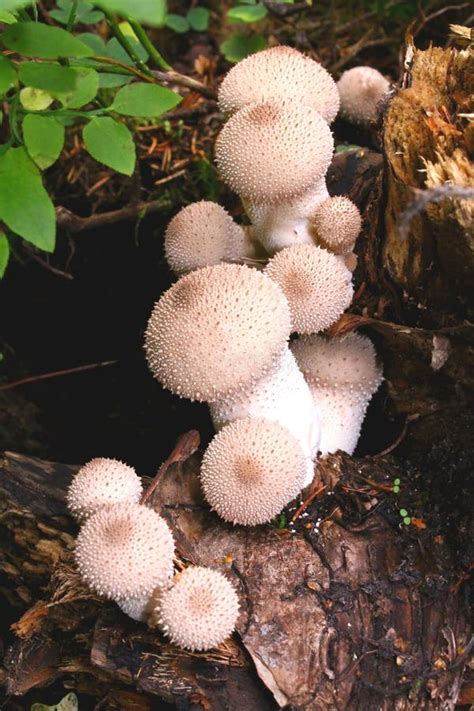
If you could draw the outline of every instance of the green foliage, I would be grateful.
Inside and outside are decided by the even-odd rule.
[[[220,50],[224,56],[229,62],[236,63],[247,56],[254,53],[262,50],[267,47],[267,41],[262,35],[249,35],[238,32],[231,34],[220,46]]]
[[[94,10],[92,3],[87,2],[84,0],[79,0],[76,5],[73,20],[73,24],[94,24],[101,21],[105,15],[99,10]],[[57,4],[58,8],[51,11],[49,16],[62,24],[68,25],[69,19],[74,6],[73,0],[57,0]]]
[[[131,133],[125,125],[109,117],[94,117],[85,127],[83,131],[83,137],[86,148],[93,158],[107,166],[125,175],[132,175],[135,164],[135,147]]]
[[[406,525],[410,525],[411,523],[411,518],[408,513],[408,511],[404,508],[403,508],[399,510],[399,513],[402,518],[404,524]]]
[[[69,92],[63,93],[59,93],[57,97],[64,107],[71,109],[79,109],[92,101],[97,95],[99,88],[99,75],[94,69],[85,67],[74,67],[73,70],[76,76],[76,88]]]
[[[181,100],[181,96],[174,92],[168,89],[154,84],[138,83],[134,83],[119,89],[112,104],[109,108],[117,113],[127,116],[155,117],[174,108]]]
[[[166,12],[166,0],[101,0],[95,3],[95,4],[111,12],[115,12],[123,16],[131,18],[149,25],[158,26],[163,26],[165,22]]]
[[[49,167],[57,160],[64,146],[65,128],[52,116],[44,116],[36,114],[27,114],[24,119],[23,124],[23,134],[25,145],[29,155],[40,169],[45,169]]]
[[[14,66],[12,62],[7,58],[1,55],[0,56],[0,95],[2,95],[8,91],[14,84],[16,78],[16,74]]]
[[[171,14],[166,14],[165,25],[168,27],[178,33],[185,33],[190,30],[203,31],[207,29],[209,24],[210,14],[209,9],[202,7],[193,7],[185,15]]]
[[[398,478],[396,478],[393,483],[393,491],[394,493],[398,493],[400,492],[400,488],[401,480]]]
[[[35,62],[22,62],[19,67],[18,76],[23,85],[45,90],[53,95],[71,91],[76,87],[76,74],[74,70],[68,67],[54,63],[44,62],[39,63]]]
[[[257,4],[253,5],[239,5],[230,9],[227,13],[227,18],[230,23],[238,23],[242,22],[247,23],[253,23],[262,20],[268,13],[267,8],[261,4]]]
[[[0,156],[0,219],[14,232],[41,249],[50,252],[54,251],[56,226],[54,206],[42,183],[40,172],[28,155],[23,147],[15,148],[11,147]]]
[[[20,101],[24,109],[31,111],[41,111],[47,109],[52,103],[54,99],[49,93],[44,90],[31,87],[24,87],[19,94]]]
[[[8,264],[10,253],[10,249],[8,239],[4,232],[0,230],[0,278],[2,278],[5,272],[6,268]]]
[[[74,57],[78,58],[90,56],[92,52],[89,47],[64,29],[34,22],[18,22],[9,26],[0,36],[0,42],[7,48],[26,56],[44,58],[48,59],[62,57]]]

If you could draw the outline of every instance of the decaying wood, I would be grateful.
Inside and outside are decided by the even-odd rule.
[[[76,689],[93,688],[103,694],[112,680],[117,690],[128,687],[172,701],[184,700],[211,709],[271,709],[285,704],[314,711],[343,708],[368,709],[440,709],[455,700],[453,695],[465,666],[469,632],[464,599],[455,585],[457,577],[447,545],[426,528],[400,526],[399,503],[390,491],[394,477],[403,478],[404,505],[421,518],[425,515],[411,471],[402,471],[388,458],[359,461],[337,455],[325,459],[319,467],[316,484],[326,483],[328,493],[310,504],[291,526],[281,532],[273,526],[250,529],[228,526],[211,513],[201,498],[197,477],[199,458],[196,454],[163,470],[149,502],[169,520],[182,553],[189,561],[224,568],[241,593],[242,607],[237,636],[210,654],[189,654],[176,649],[154,631],[128,619],[111,603],[101,602],[85,588],[74,571],[71,556],[75,528],[65,509],[64,494],[75,468],[7,454],[0,473],[2,550],[1,563],[5,589],[11,602],[26,610],[14,627],[18,639],[7,652],[3,673],[8,693],[19,694],[66,674],[75,678]]]

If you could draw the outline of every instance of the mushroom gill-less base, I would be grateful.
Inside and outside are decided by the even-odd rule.
[[[310,189],[299,196],[289,201],[283,201],[273,204],[261,204],[243,200],[244,207],[248,216],[252,223],[256,238],[268,254],[272,255],[286,247],[299,244],[314,244],[309,220],[318,205],[326,201],[329,197],[324,176],[314,184]]]
[[[358,396],[343,389],[310,386],[319,414],[321,426],[320,453],[323,455],[341,450],[352,456],[357,444],[368,404],[368,400],[364,401]]]
[[[280,360],[279,367],[269,376],[262,379],[244,395],[233,400],[229,399],[208,403],[216,431],[233,421],[245,418],[263,418],[277,422],[287,429],[299,441],[307,458],[306,474],[303,486],[307,486],[312,481],[314,474],[314,462],[319,448],[320,430],[318,412],[309,387],[299,369],[292,353],[287,348]]]

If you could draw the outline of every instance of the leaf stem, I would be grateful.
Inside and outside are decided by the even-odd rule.
[[[134,31],[138,39],[153,61],[161,68],[167,71],[172,69],[171,65],[165,60],[161,54],[153,44],[140,24],[135,20],[128,18],[128,22]]]
[[[108,10],[103,7],[100,9],[102,9],[117,39],[123,48],[133,61],[139,70],[150,77],[151,72],[145,64],[140,58],[128,39],[121,30],[113,14]]]
[[[68,32],[70,32],[73,26],[76,15],[79,0],[73,0],[68,18],[66,28]]]

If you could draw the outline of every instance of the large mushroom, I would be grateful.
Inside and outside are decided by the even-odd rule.
[[[343,337],[330,339],[316,335],[303,336],[291,344],[291,349],[312,391],[318,410],[321,422],[321,434],[320,451],[324,454],[340,449],[352,455],[356,446],[369,401],[382,381],[382,372],[377,362],[375,349],[368,338],[356,333],[350,333]]]
[[[325,182],[325,175],[330,163],[333,151],[333,138],[327,123],[314,109],[299,103],[286,100],[253,103],[237,111],[224,126],[216,142],[216,159],[219,170],[225,181],[241,198],[254,227],[256,236],[268,253],[272,254],[286,246],[302,243],[313,243],[308,228],[308,218],[314,211],[316,205],[329,197]]]
[[[242,108],[256,102],[272,100],[288,100],[294,103],[303,104],[317,111],[327,123],[331,123],[337,114],[339,106],[339,96],[335,82],[322,65],[289,46],[278,46],[253,54],[239,62],[228,72],[219,89],[218,97],[219,107],[225,114],[231,115]]]

